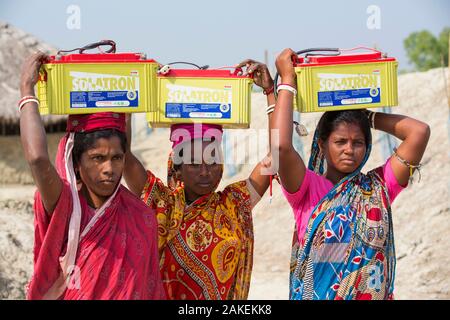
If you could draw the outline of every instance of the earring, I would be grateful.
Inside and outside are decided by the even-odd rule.
[[[314,171],[317,173],[321,174],[321,170],[320,169],[323,155],[320,149],[319,148],[319,152],[317,156],[316,160],[314,164]]]
[[[327,161],[325,157],[323,159],[323,175],[326,175],[328,164],[327,166]]]
[[[322,149],[319,149],[319,152],[317,166],[318,167],[316,171],[317,173],[318,171],[321,175],[325,175],[328,167],[326,159],[323,152],[322,153]]]

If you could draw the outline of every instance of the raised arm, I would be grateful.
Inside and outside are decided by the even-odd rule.
[[[402,141],[397,150],[397,156],[413,165],[419,165],[427,145],[430,135],[430,128],[427,124],[403,115],[389,114],[376,112],[374,119],[374,128],[383,131],[396,137]],[[390,160],[393,171],[398,183],[401,185],[407,185],[410,174],[410,168],[399,160],[397,157],[393,156]]]
[[[271,132],[278,132],[278,139],[271,138],[271,150],[278,150],[279,160],[279,169],[278,173],[283,186],[288,192],[293,193],[298,191],[303,181],[305,175],[306,169],[304,162],[294,148],[292,143],[293,125],[293,108],[294,94],[286,90],[280,90],[278,94],[275,110],[272,115],[273,119],[270,122],[270,126]],[[295,52],[290,49],[286,49],[276,58],[276,66],[281,78],[281,84],[286,84],[296,88],[296,77],[293,65],[292,58],[296,56]],[[276,158],[271,161],[277,161]]]
[[[147,180],[147,173],[144,167],[141,162],[137,159],[131,151],[131,140],[132,136],[131,119],[131,114],[127,114],[126,119],[127,133],[126,131],[127,139],[127,147],[125,159],[125,165],[123,174],[128,187],[131,192],[137,196],[140,197],[144,188],[145,184]]]
[[[275,97],[273,91],[273,80],[267,67],[265,64],[249,59],[247,59],[236,66],[239,68],[246,67],[245,74],[253,74],[254,83],[263,89],[267,97],[267,105],[270,106],[275,104]],[[270,175],[268,174],[271,164],[271,156],[270,151],[266,158],[259,162],[252,171],[249,177],[250,182],[257,193],[262,197],[268,188],[270,181]],[[269,122],[272,115],[269,114]],[[269,138],[270,140],[270,133]]]
[[[50,160],[47,147],[47,142],[45,130],[40,116],[37,104],[34,102],[28,102],[23,107],[20,116],[20,135],[25,157],[30,167],[37,188],[40,193],[44,207],[49,215],[53,212],[62,190],[62,181]],[[28,58],[23,65],[21,74],[20,91],[22,97],[29,96],[35,96],[34,87],[38,79],[39,69],[42,63],[49,59],[43,52],[37,52]]]

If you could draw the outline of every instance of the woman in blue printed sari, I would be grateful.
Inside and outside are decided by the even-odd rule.
[[[291,49],[286,49],[277,58],[276,65],[281,78],[281,84],[278,88],[278,98],[270,128],[279,131],[279,140],[272,139],[272,150],[279,150],[279,176],[284,194],[293,209],[296,222],[296,230],[293,241],[290,281],[290,299],[393,299],[395,267],[395,253],[391,209],[391,204],[400,191],[406,187],[415,169],[419,168],[430,134],[430,129],[427,124],[405,116],[372,112],[367,110],[358,110],[325,112],[318,123],[314,136],[308,168],[292,145],[293,121],[293,100],[296,93],[296,82],[292,59],[295,54]],[[361,170],[370,155],[372,141],[370,128],[381,130],[403,141],[384,164],[364,174]]]

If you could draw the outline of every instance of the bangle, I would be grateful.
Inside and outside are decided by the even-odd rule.
[[[292,86],[288,84],[280,84],[277,89],[277,93],[279,93],[280,90],[285,90],[289,91],[295,95],[297,95],[297,90]]]
[[[40,103],[36,96],[26,96],[22,98],[21,98],[18,103],[19,112],[21,112],[22,109],[25,105],[26,104],[30,102],[35,102],[37,104],[38,108]]]
[[[369,117],[370,127],[374,129],[375,129],[375,118],[376,112],[369,111],[370,113],[369,112],[369,116],[368,119]]]
[[[394,155],[397,159],[400,162],[404,165],[409,169],[409,180],[411,184],[413,181],[412,177],[413,175],[413,170],[416,169],[419,173],[419,178],[418,182],[420,182],[421,178],[420,167],[421,169],[422,165],[420,162],[418,165],[414,165],[404,159],[399,156],[397,152],[397,148],[394,148]]]
[[[266,109],[266,111],[267,115],[271,114],[274,110],[275,108],[275,104],[271,104],[273,105],[269,105]]]
[[[266,95],[268,95],[274,92],[274,86],[273,84],[270,88],[266,89],[263,90],[263,94]]]
[[[18,102],[18,108],[20,105],[24,100],[32,98],[33,99],[37,99],[37,97],[29,95],[27,96],[25,96],[21,98]]]

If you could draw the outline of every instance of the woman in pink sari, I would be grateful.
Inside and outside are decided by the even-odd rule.
[[[33,96],[40,66],[47,58],[43,53],[36,53],[24,63],[21,80],[21,109],[20,124],[22,145],[37,188],[34,207],[35,226],[34,271],[27,292],[27,299],[165,299],[158,266],[159,262],[157,248],[157,226],[154,211],[146,206],[120,183],[124,165],[126,145],[125,118],[123,114],[107,113],[69,116],[66,135],[61,139],[58,149],[55,168],[49,160],[44,129],[38,109],[38,100]]]

